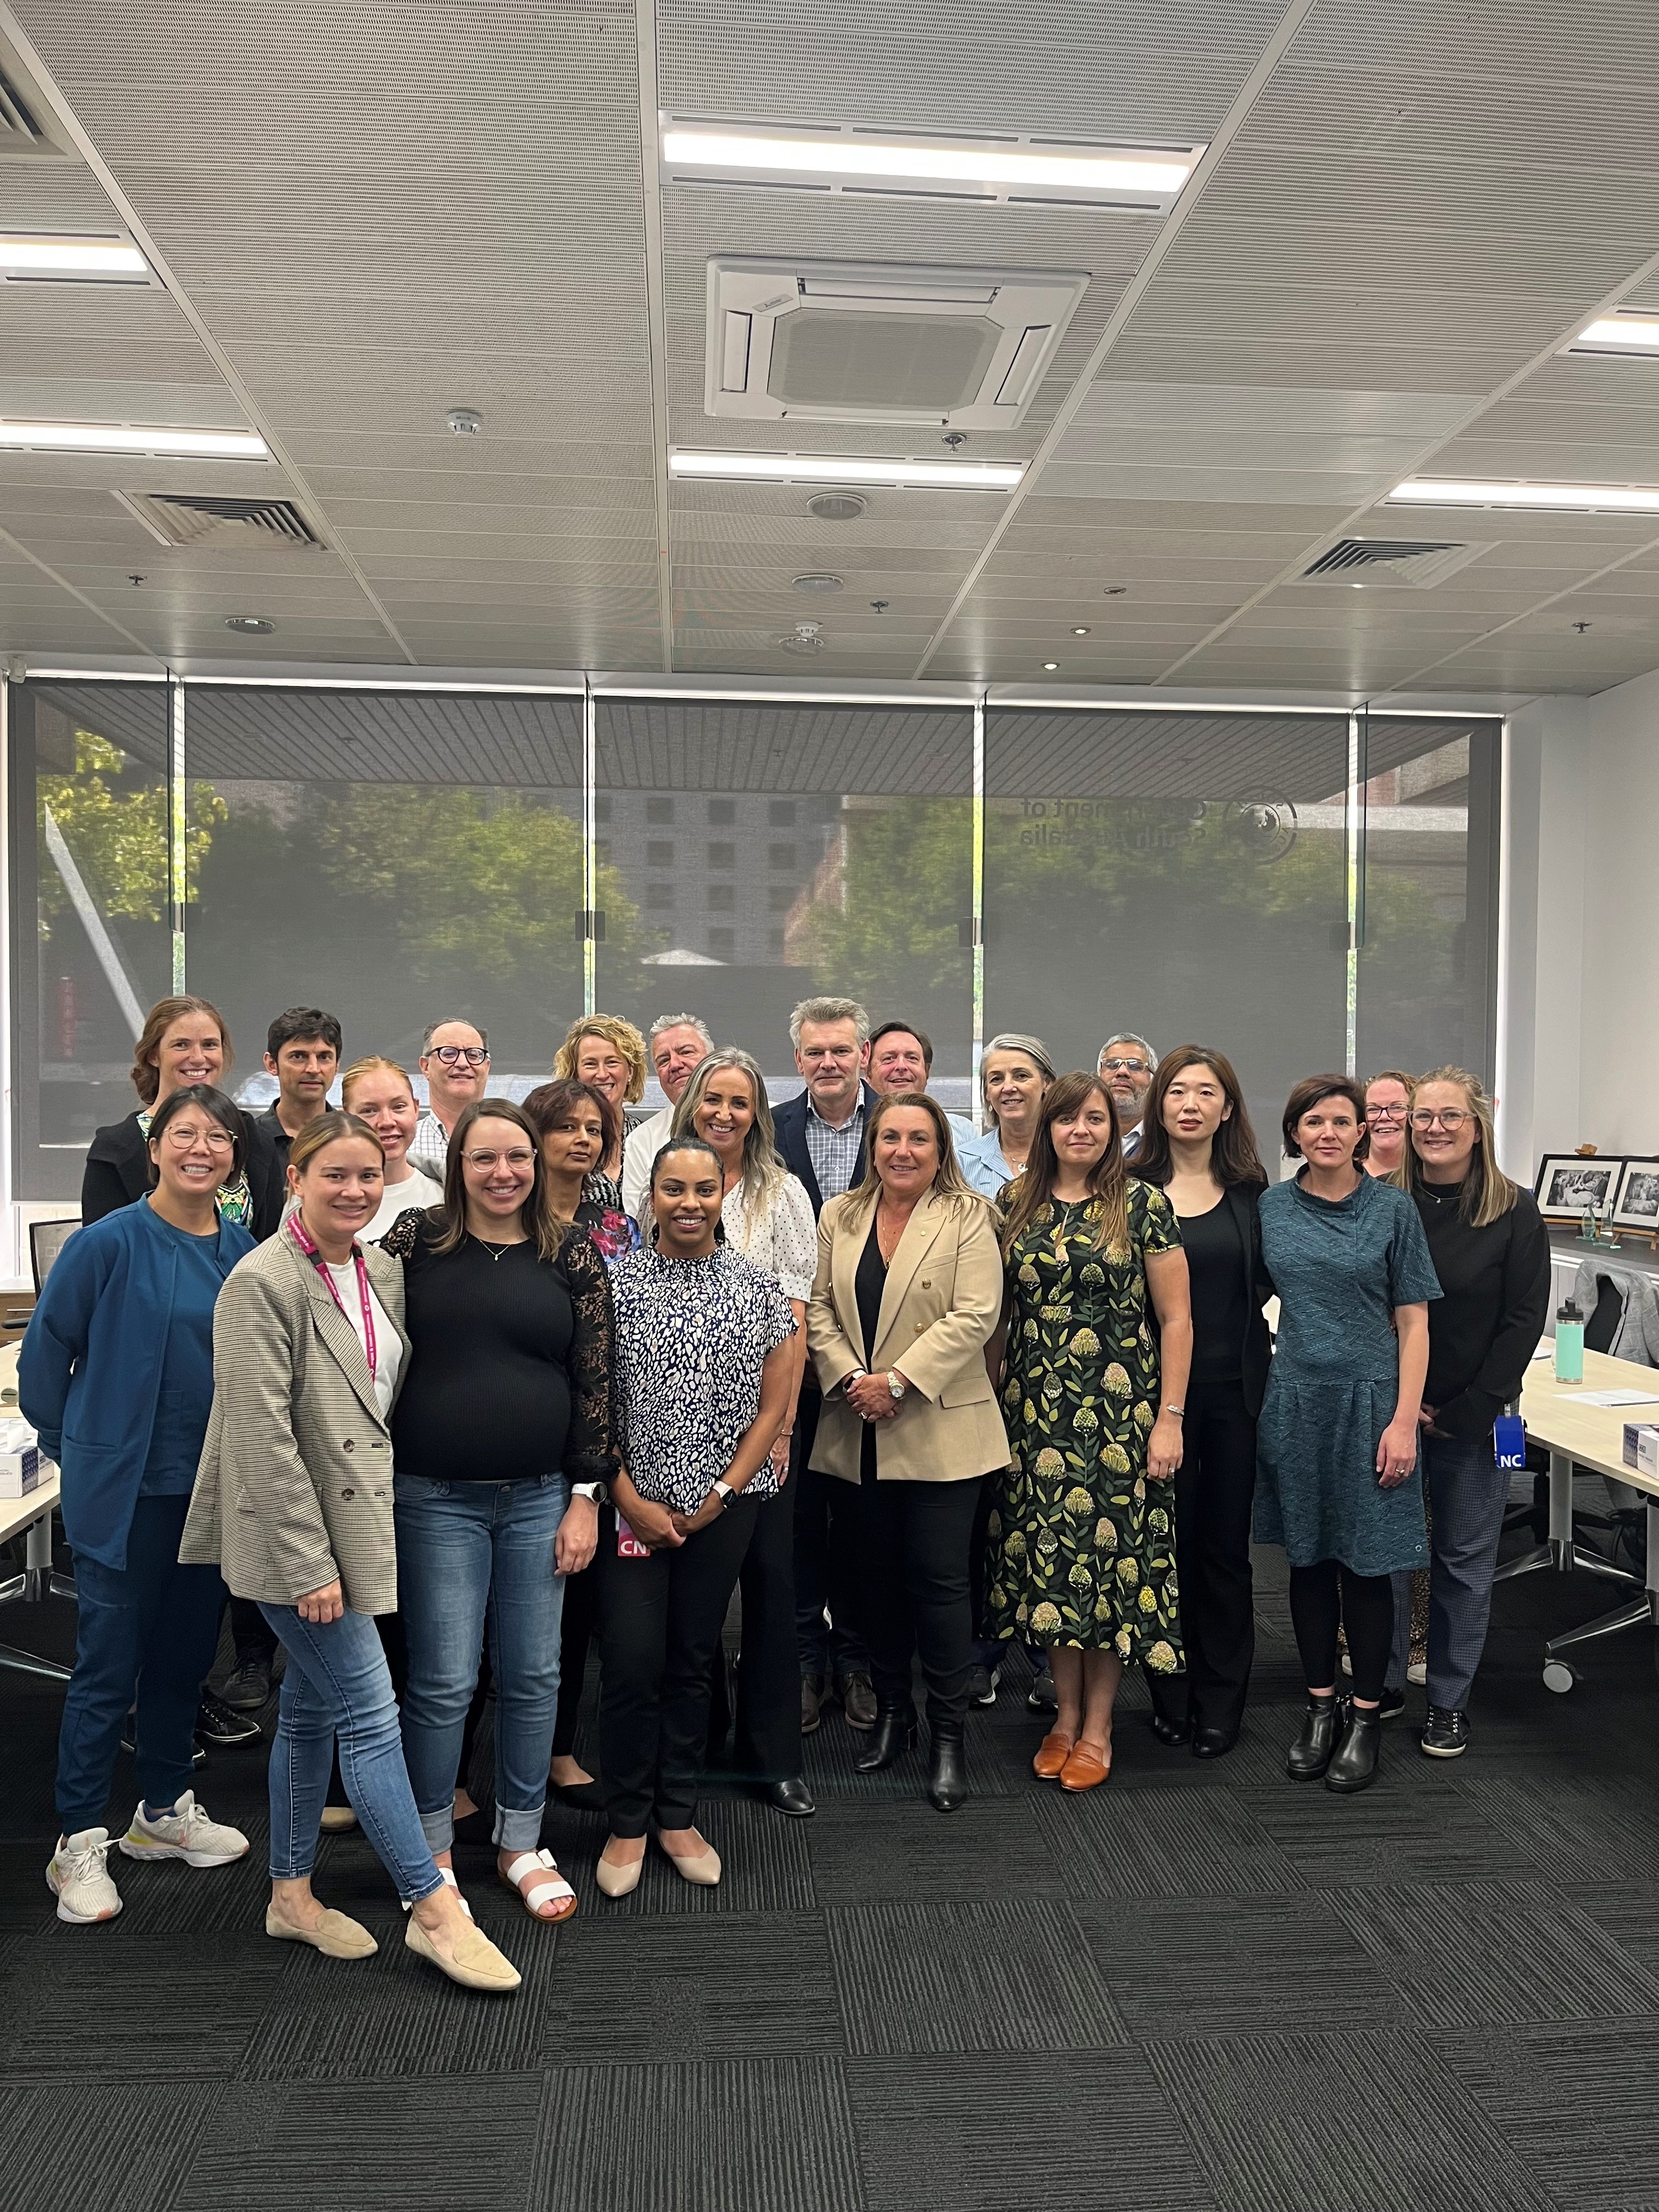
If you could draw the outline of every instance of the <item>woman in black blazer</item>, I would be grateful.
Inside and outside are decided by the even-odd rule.
[[[1196,1757],[1221,1757],[1237,1743],[1255,1649],[1249,1530],[1255,1471],[1255,1425],[1266,1386],[1270,1354],[1263,1305],[1272,1291],[1262,1270],[1257,1198],[1267,1183],[1234,1068],[1225,1056],[1206,1047],[1183,1045],[1160,1060],[1146,1104],[1133,1175],[1164,1189],[1176,1209],[1188,1261],[1194,1329],[1193,1360],[1183,1423],[1185,1453],[1176,1480],[1176,1540],[1186,1678],[1148,1678],[1154,1700],[1153,1731],[1167,1744],[1189,1743]]]
[[[155,1109],[173,1091],[193,1085],[218,1085],[234,1061],[229,1034],[218,1012],[206,1000],[189,995],[164,998],[151,1008],[136,1046],[132,1079],[142,1104],[135,1113],[95,1131],[84,1168],[80,1212],[85,1226],[143,1197],[149,1187],[149,1128]],[[281,1221],[285,1197],[284,1172],[268,1135],[255,1116],[246,1115],[246,1164],[219,1192],[219,1218],[236,1221],[260,1241],[274,1233]]]

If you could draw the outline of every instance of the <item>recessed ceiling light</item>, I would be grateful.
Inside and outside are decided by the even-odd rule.
[[[1085,636],[1090,634],[1088,626],[1074,626],[1072,632],[1074,636]]]
[[[1048,661],[1042,665],[1046,672],[1053,672],[1058,670],[1059,663],[1052,661]]]
[[[255,616],[243,616],[227,618],[224,626],[229,630],[243,634],[264,635],[274,631],[276,625],[272,620]]]
[[[152,274],[143,253],[129,241],[120,239],[8,233],[0,235],[0,275],[9,280],[38,278],[147,282]]]
[[[1412,478],[1396,486],[1388,495],[1388,502],[1498,507],[1587,513],[1605,512],[1647,513],[1659,511],[1659,487],[1578,483],[1449,480]]]
[[[270,451],[261,435],[251,431],[137,427],[128,424],[0,421],[0,450],[102,453],[259,460],[270,460]]]
[[[973,490],[1009,490],[1019,485],[1024,464],[860,458],[826,455],[680,450],[670,454],[670,474],[683,478],[718,478],[783,482],[862,483]]]
[[[1659,316],[1619,313],[1593,322],[1572,342],[1567,350],[1621,353],[1651,356],[1659,355]]]
[[[868,501],[859,493],[844,491],[817,495],[806,502],[806,513],[820,521],[842,523],[857,520],[867,510]]]
[[[810,572],[794,576],[791,587],[798,592],[807,594],[825,595],[838,593],[843,589],[843,580],[838,575],[827,572]]]
[[[1182,188],[1204,149],[1201,146],[1150,148],[1003,138],[955,138],[948,134],[805,130],[775,125],[706,125],[674,119],[663,128],[662,156],[674,182],[820,179],[823,188],[848,191],[926,192],[930,186],[993,200],[1056,200],[1158,210],[1166,208]]]

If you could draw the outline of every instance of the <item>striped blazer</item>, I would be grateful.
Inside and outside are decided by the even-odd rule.
[[[316,1267],[285,1234],[262,1243],[234,1269],[218,1298],[214,1323],[215,1397],[179,1555],[182,1563],[217,1564],[234,1595],[284,1607],[338,1578],[349,1607],[365,1615],[391,1613],[398,1606],[391,1438],[359,1340]],[[404,1345],[400,1383],[410,1359],[401,1262],[374,1245],[361,1247],[373,1290]]]

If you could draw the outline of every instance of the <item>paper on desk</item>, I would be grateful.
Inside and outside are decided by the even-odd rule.
[[[1613,1389],[1596,1392],[1580,1392],[1577,1394],[1577,1402],[1603,1408],[1611,1408],[1659,1403],[1659,1394],[1633,1389]]]
[[[1533,1362],[1553,1358],[1554,1347],[1553,1338],[1541,1340],[1530,1358]]]

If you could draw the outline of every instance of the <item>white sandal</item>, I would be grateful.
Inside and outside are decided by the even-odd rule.
[[[559,1871],[552,1853],[545,1849],[521,1854],[504,1868],[497,1866],[501,1882],[518,1894],[532,1917],[556,1923],[574,1917],[576,1898],[575,1891]],[[569,1899],[571,1910],[551,1913],[542,1911],[541,1906]],[[520,1886],[527,1877],[535,1873],[544,1873],[552,1878],[537,1881],[527,1889]]]
[[[459,1892],[459,1883],[452,1868],[439,1867],[438,1870],[444,1883]],[[459,1897],[459,1903],[464,1914],[471,1920],[473,1917],[471,1905],[464,1897]],[[412,1903],[405,1899],[401,1909],[407,1914],[412,1912]]]

